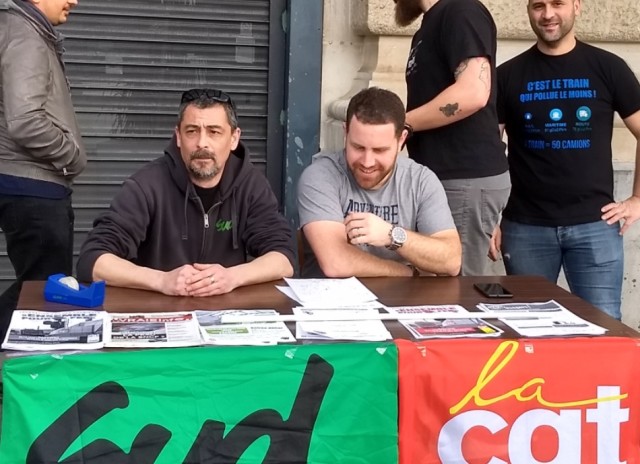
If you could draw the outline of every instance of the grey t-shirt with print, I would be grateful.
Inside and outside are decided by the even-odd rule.
[[[346,163],[344,151],[336,153],[317,153],[312,160],[312,164],[305,169],[298,183],[298,208],[301,228],[310,222],[321,221],[334,221],[342,223],[348,214],[354,212],[371,212],[391,224],[427,235],[455,228],[444,190],[437,176],[429,169],[403,156],[398,156],[395,171],[384,186],[375,190],[366,190],[358,186]],[[323,277],[316,259],[305,240],[305,253],[304,266],[301,272],[303,277]],[[386,248],[361,245],[360,249],[385,259],[404,261],[399,254]]]

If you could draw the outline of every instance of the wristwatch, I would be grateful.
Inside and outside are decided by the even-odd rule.
[[[407,239],[407,233],[402,227],[394,226],[389,230],[389,235],[391,242],[387,247],[390,250],[396,250],[404,245]]]

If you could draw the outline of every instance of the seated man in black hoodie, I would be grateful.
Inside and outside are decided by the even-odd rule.
[[[248,149],[241,143],[235,108],[228,94],[214,89],[193,89],[183,93],[175,134],[163,156],[151,162],[125,181],[121,190],[114,198],[108,211],[98,217],[81,250],[77,266],[78,278],[83,281],[105,280],[108,285],[153,290],[169,295],[194,296],[208,296],[226,293],[237,287],[291,276],[293,272],[294,249],[291,229],[285,219],[278,211],[277,201],[265,177],[250,163]]]

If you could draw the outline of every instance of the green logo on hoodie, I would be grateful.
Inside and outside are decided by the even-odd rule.
[[[215,228],[216,226],[216,231],[220,232],[229,231],[232,229],[232,221],[228,220],[223,220],[221,219],[216,222]]]

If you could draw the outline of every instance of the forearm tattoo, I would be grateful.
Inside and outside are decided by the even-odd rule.
[[[450,117],[454,116],[458,111],[459,113],[459,104],[457,103],[450,103],[446,105],[439,108],[439,109],[446,117]]]

